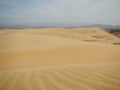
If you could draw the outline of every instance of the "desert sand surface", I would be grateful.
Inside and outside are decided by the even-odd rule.
[[[14,29],[8,29],[0,30],[0,90],[120,90],[120,45],[115,45],[115,43],[120,43],[120,39],[117,37],[104,31],[104,30],[97,28],[42,28],[40,29],[22,29],[18,30]]]
[[[120,90],[120,64],[81,64],[77,65],[61,66],[53,67],[39,68],[21,69],[15,69],[11,70],[3,71],[0,72],[0,90]]]

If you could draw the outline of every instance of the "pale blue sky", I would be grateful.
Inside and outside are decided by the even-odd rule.
[[[13,25],[22,24],[22,25],[26,24],[30,25],[35,24],[44,24],[49,25],[49,23],[58,23],[69,24],[84,23],[97,24],[120,25],[120,0],[0,0],[0,24],[9,24]]]

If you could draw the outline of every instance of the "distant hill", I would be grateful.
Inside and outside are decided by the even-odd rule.
[[[112,26],[114,25],[110,25],[96,24],[86,24],[76,23],[72,24],[68,24],[54,23],[56,24],[50,23],[52,24],[41,24],[27,25],[8,25],[6,24],[0,25],[0,29],[9,28],[14,28],[18,29],[25,28],[48,28],[52,27],[55,28],[53,27],[60,28],[79,28],[92,27],[96,27],[106,29],[106,30],[119,28],[120,30],[120,25]]]
[[[95,27],[107,29],[111,29],[120,28],[120,25],[112,26],[114,25],[108,25],[96,24],[92,24],[94,25],[89,25],[85,26],[87,25],[81,27]]]

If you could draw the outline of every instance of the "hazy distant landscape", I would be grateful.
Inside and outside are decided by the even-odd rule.
[[[9,28],[7,29],[11,28],[16,29],[29,28],[51,28],[49,27],[54,28],[80,28],[93,27],[97,27],[98,28],[109,29],[107,30],[112,29],[120,29],[120,25],[106,25],[102,24],[104,25],[100,24],[79,24],[79,23],[74,25],[70,24],[66,25],[68,24],[54,24],[44,25],[38,24],[40,25],[2,25],[1,24],[0,29],[4,29]]]

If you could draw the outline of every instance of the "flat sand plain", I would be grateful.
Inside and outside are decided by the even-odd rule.
[[[14,29],[8,29],[0,30],[0,90],[120,90],[120,45],[116,45],[115,43],[120,43],[120,39],[117,37],[104,31],[104,30],[97,28],[42,28],[40,29],[22,29],[18,30]]]

